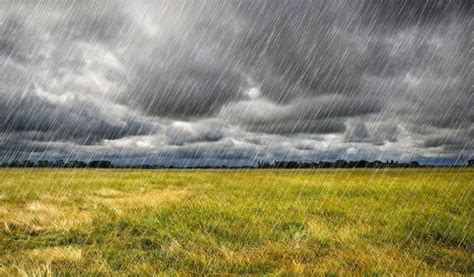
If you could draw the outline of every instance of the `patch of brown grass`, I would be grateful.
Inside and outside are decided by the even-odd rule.
[[[73,262],[79,262],[82,258],[82,251],[80,248],[68,246],[69,247],[52,247],[40,248],[26,251],[26,255],[30,257],[31,259],[42,262],[64,261]]]
[[[22,205],[3,205],[0,209],[0,219],[4,224],[4,232],[9,233],[16,229],[23,230],[29,232],[42,232],[50,230],[59,231],[77,230],[79,229],[83,230],[92,222],[92,214],[87,211],[81,210],[76,207],[72,207],[64,206],[58,203],[54,203],[45,201],[36,201]]]
[[[181,201],[189,194],[189,190],[185,188],[177,188],[169,187],[161,190],[142,190],[138,192],[122,192],[111,190],[106,191],[102,190],[95,192],[93,196],[89,198],[90,201],[102,204],[114,211],[119,215],[122,214],[124,209],[142,207],[157,207],[164,206],[171,203]]]
[[[16,230],[28,232],[65,231],[76,230],[87,231],[97,213],[97,204],[102,204],[119,215],[123,214],[124,210],[129,208],[146,207],[157,207],[164,206],[170,203],[179,201],[188,195],[189,190],[181,188],[167,188],[160,190],[154,190],[134,192],[123,192],[111,189],[101,189],[93,192],[90,196],[82,198],[83,203],[81,205],[71,204],[71,198],[78,195],[63,195],[59,197],[45,196],[38,200],[23,204],[17,204],[3,203],[0,206],[0,222],[2,222],[3,232],[10,234]]]

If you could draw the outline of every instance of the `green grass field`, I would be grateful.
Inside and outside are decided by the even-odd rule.
[[[132,274],[147,275],[156,273],[169,274],[305,274],[312,275],[383,274],[469,275],[474,273],[474,228],[473,221],[474,195],[474,169],[454,169],[316,170],[94,170],[0,169],[0,275],[42,274]]]

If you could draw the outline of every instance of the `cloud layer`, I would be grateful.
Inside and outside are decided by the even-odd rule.
[[[179,1],[70,1],[66,6],[56,2],[4,1],[0,5],[0,160],[27,158],[78,158],[107,157],[123,163],[142,162],[184,165],[223,164],[232,165],[251,164],[260,159],[296,159],[300,160],[380,158],[454,163],[462,156],[472,157],[474,150],[472,74],[471,75],[472,1],[255,1]]]

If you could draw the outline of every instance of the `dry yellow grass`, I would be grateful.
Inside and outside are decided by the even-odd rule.
[[[167,188],[160,190],[143,190],[132,193],[123,193],[109,189],[104,195],[104,191],[94,192],[99,197],[91,197],[90,199],[92,202],[105,204],[106,206],[115,210],[119,210],[121,208],[148,206],[158,206],[165,205],[168,203],[181,200],[190,192],[185,188]]]
[[[3,223],[5,233],[12,233],[12,229],[22,230],[26,232],[35,233],[49,230],[58,231],[85,230],[91,223],[93,215],[92,212],[87,211],[83,211],[73,206],[68,206],[49,201],[35,201],[25,204],[3,204],[0,210],[0,219]]]
[[[16,203],[3,203],[0,207],[0,219],[3,223],[4,231],[11,234],[13,228],[22,230],[33,233],[49,231],[70,231],[79,230],[84,231],[90,229],[93,219],[104,215],[100,210],[97,205],[101,205],[105,208],[113,211],[119,215],[126,209],[150,206],[164,206],[169,203],[183,199],[188,193],[187,188],[167,188],[159,190],[142,190],[132,193],[103,188],[92,192],[82,198],[79,206],[72,204],[68,199],[67,194],[56,198],[50,195],[46,195],[37,200],[20,204]]]
[[[26,251],[23,255],[29,256],[31,260],[42,262],[50,263],[54,261],[62,261],[77,262],[81,261],[82,257],[82,250],[76,247],[71,247],[49,247],[30,250]]]

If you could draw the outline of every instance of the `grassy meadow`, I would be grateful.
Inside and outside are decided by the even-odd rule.
[[[474,198],[474,169],[447,168],[443,169],[392,169],[252,170],[182,170],[0,169],[0,275],[45,275],[66,274],[79,275],[228,274],[283,275],[287,274],[326,275],[370,274],[468,275],[474,274],[474,227],[473,220]]]

